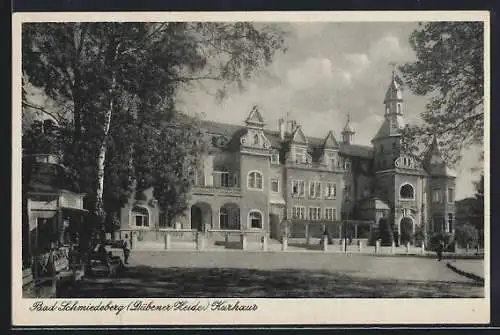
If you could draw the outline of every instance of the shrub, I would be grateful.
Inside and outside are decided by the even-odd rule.
[[[389,223],[388,219],[384,217],[379,220],[379,236],[381,240],[381,245],[384,246],[391,246],[393,241],[393,232]]]
[[[453,244],[454,241],[452,235],[448,233],[444,232],[439,232],[432,234],[429,239],[429,249],[434,250],[436,250],[440,242],[442,241],[445,243],[445,247],[448,246],[447,250],[454,247]]]
[[[471,247],[475,247],[477,246],[478,240],[479,235],[477,229],[473,226],[469,224],[464,225],[456,228],[455,233],[455,240],[459,246],[464,247],[468,245]]]

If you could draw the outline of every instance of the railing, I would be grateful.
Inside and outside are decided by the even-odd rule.
[[[241,195],[241,188],[239,187],[228,187],[218,188],[214,186],[193,186],[192,190],[192,194],[197,195],[210,195],[225,196],[229,196],[240,197]]]

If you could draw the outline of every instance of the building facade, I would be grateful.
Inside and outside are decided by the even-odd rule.
[[[383,217],[388,218],[399,240],[420,230],[424,235],[434,232],[454,232],[455,173],[445,165],[435,136],[422,161],[403,153],[401,132],[404,127],[404,101],[401,90],[393,73],[384,101],[384,120],[370,146],[354,144],[355,131],[348,120],[341,132],[341,138],[337,139],[331,130],[325,137],[307,136],[296,121],[280,119],[275,130],[267,128],[263,115],[256,106],[251,110],[243,126],[204,121],[201,128],[210,147],[197,171],[196,181],[192,188],[187,211],[167,227],[150,189],[145,191],[143,199],[131,201],[121,212],[122,229],[145,229],[172,228],[177,229],[253,231],[269,233],[272,238],[279,238],[282,221],[327,223],[345,220],[370,220],[376,223]]]

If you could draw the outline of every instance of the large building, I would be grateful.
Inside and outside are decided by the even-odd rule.
[[[272,238],[279,238],[281,222],[325,223],[346,220],[370,220],[377,224],[382,216],[388,219],[398,240],[419,231],[427,235],[432,232],[453,232],[455,176],[442,159],[436,137],[432,142],[423,161],[402,153],[401,131],[404,126],[404,101],[401,90],[393,74],[383,102],[384,120],[372,141],[372,147],[354,144],[355,132],[348,119],[338,139],[331,130],[325,137],[307,136],[298,122],[279,119],[275,130],[266,127],[266,120],[256,106],[251,110],[243,125],[226,124],[208,121],[202,122],[202,130],[210,146],[199,169],[191,194],[187,211],[171,224],[171,228],[179,229],[252,231],[269,233]],[[154,229],[166,226],[150,190],[145,192],[140,200],[135,199],[122,209],[121,216],[122,229]]]

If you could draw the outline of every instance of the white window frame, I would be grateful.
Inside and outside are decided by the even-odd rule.
[[[448,203],[454,203],[455,201],[455,195],[454,188],[450,187],[447,188],[447,193],[446,195]],[[452,199],[450,199],[450,198],[450,189],[452,193]]]
[[[432,190],[432,203],[438,204],[443,202],[442,200],[443,197],[442,190],[438,188],[436,188]]]
[[[270,189],[272,193],[280,193],[280,179],[278,178],[271,178],[270,181]],[[276,192],[275,190],[273,190],[272,184],[273,186],[273,181],[276,181],[277,183],[277,188]]]
[[[319,207],[314,206],[312,207],[308,207],[309,220],[313,221],[317,221],[321,220],[321,208]]]
[[[255,190],[262,191],[264,187],[264,178],[263,173],[257,170],[251,170],[253,171],[249,171],[247,175],[247,188],[250,190]],[[252,173],[253,174],[260,175],[261,181],[260,186],[262,187],[255,187],[258,185],[253,186],[251,185],[251,181],[250,177]],[[255,184],[257,184],[257,177],[255,177]]]
[[[330,221],[336,221],[337,219],[337,213],[336,208],[332,207],[328,207],[326,208],[325,209],[325,217],[324,215],[325,220]]]
[[[260,210],[256,209],[252,209],[248,212],[247,221],[247,222],[249,229],[258,230],[262,230],[264,226],[264,216],[262,212]],[[253,213],[259,213],[261,218],[260,226],[259,228],[253,227],[252,228],[252,224],[251,215]]]
[[[399,189],[399,199],[402,200],[415,200],[416,191],[414,186],[410,183],[406,182],[402,184],[401,185]],[[405,186],[408,185],[411,187],[412,187],[412,197],[410,198],[403,198],[401,195],[401,191],[404,186]]]
[[[305,192],[306,194],[305,188],[306,184],[304,180],[293,179],[291,180],[292,186],[292,195],[296,197],[305,197]],[[294,190],[295,184],[297,184],[297,187],[298,193],[295,193]],[[303,187],[301,188],[300,186],[302,185]],[[302,189],[302,193],[301,191]]]
[[[308,217],[306,215],[305,206],[293,206],[292,209],[292,219],[297,219],[304,220]]]
[[[131,222],[130,226],[135,228],[138,229],[151,229],[151,213],[148,207],[143,205],[134,205],[130,210],[130,222]],[[135,207],[146,209],[147,213],[148,213],[147,220],[148,225],[147,226],[143,224],[144,225],[138,226],[136,224],[136,218],[137,216],[146,217],[143,215],[135,215],[134,208],[137,208]]]
[[[325,193],[325,195],[324,193],[326,199],[335,199],[336,197],[336,183],[332,182],[327,182],[324,189]],[[330,193],[330,189],[334,191]]]
[[[321,197],[322,186],[320,181],[310,181],[309,184],[309,198],[314,199],[320,199]],[[312,191],[314,192],[311,192],[311,188],[312,186]],[[319,185],[319,189],[318,191],[318,187]]]
[[[275,165],[279,165],[279,153],[275,153],[277,152],[270,154],[270,160],[271,164]]]

